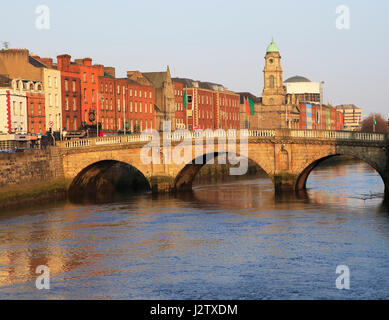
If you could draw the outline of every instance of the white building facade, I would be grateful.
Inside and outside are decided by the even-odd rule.
[[[27,100],[25,91],[23,89],[23,82],[19,81],[13,80],[10,87],[0,87],[0,133],[15,133],[26,134],[28,130],[27,115]]]
[[[300,103],[321,104],[322,102],[322,88],[321,83],[313,82],[308,79],[304,77],[298,76],[294,76],[284,81],[284,85],[286,89],[287,96],[291,96],[293,95],[298,99]]]

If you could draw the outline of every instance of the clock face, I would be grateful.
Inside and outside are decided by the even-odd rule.
[[[95,114],[94,110],[90,110],[89,113],[89,120],[90,122],[94,122],[95,120]]]
[[[270,61],[268,62],[273,63],[273,59],[272,58],[268,60]]]

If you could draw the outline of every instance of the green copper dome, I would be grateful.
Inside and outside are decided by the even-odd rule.
[[[268,46],[266,51],[267,53],[274,52],[279,52],[278,46],[276,44],[272,38],[272,41],[269,46]]]

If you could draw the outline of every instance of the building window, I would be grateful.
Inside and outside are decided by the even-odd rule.
[[[142,90],[139,90],[139,97],[142,98]]]
[[[152,97],[152,92],[150,90],[149,95],[150,100]]]
[[[76,90],[76,82],[74,79],[72,82],[72,89],[74,93]]]
[[[69,104],[68,97],[66,97],[65,100],[65,110],[68,111],[69,109]]]
[[[84,103],[87,103],[87,93],[86,95],[87,92],[85,87],[84,90]]]
[[[117,104],[119,113],[121,110],[120,99],[117,99]]]
[[[58,79],[56,76],[54,79],[55,84],[55,88],[58,88]]]
[[[94,78],[94,73],[92,73],[91,78],[92,83],[95,83]]]
[[[139,102],[139,111],[141,114],[142,110],[142,102]],[[141,91],[140,90],[140,92],[141,92]]]
[[[134,90],[134,96],[137,97],[137,90]]]
[[[65,90],[67,93],[68,89],[68,81],[66,78],[65,83]]]
[[[86,73],[85,71],[83,74],[83,82],[86,83],[87,82]]]
[[[137,102],[135,100],[135,112],[137,112]]]
[[[34,115],[34,106],[32,102],[30,105],[31,117],[35,116]]]
[[[130,101],[130,112],[133,112],[133,108],[132,101]]]
[[[52,85],[52,81],[50,76],[48,76],[48,85],[51,89]]]
[[[73,111],[76,111],[77,106],[76,105],[76,98],[73,98]]]
[[[274,77],[272,74],[269,79],[269,86],[270,88],[274,88]]]

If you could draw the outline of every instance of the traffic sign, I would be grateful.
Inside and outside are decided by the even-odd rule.
[[[53,127],[54,123],[53,121],[49,121],[48,125],[49,123],[49,127]]]

